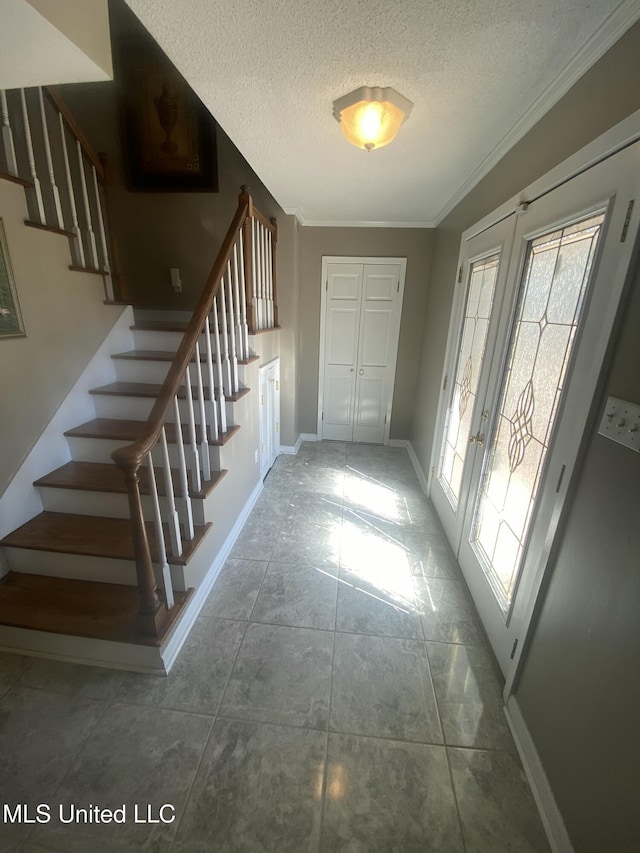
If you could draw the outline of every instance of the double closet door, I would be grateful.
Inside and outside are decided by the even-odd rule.
[[[402,259],[356,259],[324,258],[323,263],[319,389],[318,436],[324,439],[374,443],[388,443],[406,261]]]
[[[636,143],[537,198],[512,215],[463,242],[436,441],[431,496],[461,568],[497,658],[508,681],[514,674],[549,557],[620,303],[638,227],[638,205],[633,206],[640,172],[640,143]]]

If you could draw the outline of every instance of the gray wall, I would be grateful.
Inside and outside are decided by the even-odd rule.
[[[640,23],[637,23],[611,48],[454,209],[440,224],[437,231],[424,330],[424,340],[418,385],[419,393],[412,431],[412,443],[424,471],[428,471],[434,434],[435,421],[460,242],[462,232],[533,181],[640,107]]]
[[[302,227],[300,231],[300,339],[298,391],[301,433],[317,433],[317,416],[322,256],[340,256],[407,257],[407,267],[394,393],[390,437],[398,439],[409,439],[413,415],[419,359],[422,342],[434,232],[427,229]]]
[[[640,648],[640,455],[596,434],[594,429],[547,593],[516,694],[577,853],[636,853],[640,848],[640,809],[638,805],[640,745],[640,680],[638,676]],[[614,363],[602,404],[609,395],[640,403],[640,375],[638,371],[638,342],[640,330],[640,277],[636,277],[633,298],[627,309]]]
[[[516,695],[577,853],[628,852],[640,850],[640,812],[637,805],[640,702],[637,668],[640,657],[640,457],[599,437],[593,438],[580,475],[555,567]],[[558,163],[640,107],[640,24],[636,24],[562,99],[445,219],[437,230],[430,281],[412,441],[424,470],[428,471],[461,232]],[[640,332],[640,297],[636,281],[634,300],[627,312],[607,393],[640,402],[637,343]]]

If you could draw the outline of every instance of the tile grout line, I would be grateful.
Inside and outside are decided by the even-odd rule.
[[[434,684],[433,689],[442,736],[443,747],[445,754],[445,758],[448,770],[450,784],[454,802],[459,827],[463,853],[466,853],[467,847],[458,798],[454,782],[448,748],[442,723],[442,716],[440,710],[440,705]],[[429,666],[431,676],[431,663],[428,646],[428,641],[425,640],[425,649]]]

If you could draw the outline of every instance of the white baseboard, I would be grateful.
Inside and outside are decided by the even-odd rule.
[[[279,450],[281,454],[297,455],[301,445],[303,439],[301,435],[299,435],[295,445],[291,446],[284,445],[280,445]]]
[[[427,496],[428,492],[428,480],[421,466],[412,444],[410,440],[402,439],[391,439],[388,445],[395,447],[406,447],[410,458],[423,491]]]
[[[300,436],[300,442],[315,442],[322,439],[319,439],[317,434],[312,434],[302,433]]]
[[[216,555],[214,560],[206,575],[192,597],[185,612],[180,619],[176,628],[161,651],[162,658],[167,673],[170,671],[202,608],[251,511],[263,489],[263,482],[261,478],[250,495],[223,544]]]
[[[555,853],[575,853],[571,842],[562,817],[532,738],[516,699],[513,695],[508,698],[505,714],[534,797],[551,849]]]

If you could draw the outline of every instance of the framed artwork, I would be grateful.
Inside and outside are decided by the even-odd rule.
[[[129,188],[138,191],[193,191],[218,192],[215,121],[188,84],[155,43],[137,33],[128,39],[120,52],[117,70],[120,92],[124,142]]]
[[[0,338],[25,336],[25,332],[10,262],[3,222],[0,218]]]

